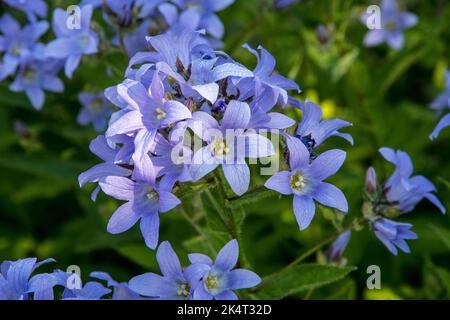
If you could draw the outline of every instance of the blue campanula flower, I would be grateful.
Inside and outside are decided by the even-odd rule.
[[[387,247],[389,251],[395,255],[397,255],[397,247],[401,250],[406,253],[410,253],[410,249],[405,240],[411,240],[419,238],[414,232],[410,230],[413,225],[405,223],[401,223],[388,219],[384,218],[380,218],[375,221],[371,223],[372,228],[375,234],[380,241]]]
[[[135,133],[135,149],[133,157],[135,163],[140,169],[143,160],[149,152],[156,135],[158,129],[166,128],[175,123],[182,120],[191,118],[191,112],[185,105],[178,101],[174,100],[168,100],[165,96],[165,92],[163,84],[159,76],[158,72],[155,72],[153,78],[150,90],[146,90],[143,84],[137,81],[133,81],[129,80],[120,85],[118,91],[122,99],[127,102],[131,110],[115,121],[111,123],[106,133],[107,137],[123,134],[131,134]]]
[[[339,235],[339,236],[333,243],[330,247],[327,253],[327,257],[330,261],[335,262],[337,262],[341,260],[344,252],[349,242],[351,236],[351,232],[352,231],[348,230]]]
[[[47,14],[47,5],[44,0],[3,0],[6,4],[14,8],[25,12],[30,22],[36,22],[36,16],[41,18],[45,18]]]
[[[158,243],[159,231],[159,213],[164,213],[170,211],[181,203],[179,199],[171,193],[171,186],[167,186],[162,183],[157,185],[155,182],[155,177],[151,163],[147,163],[143,172],[146,176],[135,177],[137,181],[132,180],[124,177],[110,176],[100,180],[99,184],[103,192],[119,200],[128,201],[117,209],[109,220],[107,230],[114,235],[128,230],[132,227],[140,220],[140,228],[146,244],[150,249],[155,249]]]
[[[108,286],[113,288],[113,293],[111,299],[114,300],[140,300],[143,298],[138,294],[130,289],[128,283],[124,282],[120,283],[114,280],[108,273],[104,272],[93,272],[89,275],[93,278],[106,281]]]
[[[61,59],[65,59],[65,73],[68,78],[71,78],[73,73],[79,65],[82,56],[85,55],[95,54],[98,50],[98,36],[90,27],[93,8],[91,5],[87,5],[81,8],[79,26],[70,26],[67,22],[70,17],[65,10],[59,8],[54,11],[53,18],[53,30],[57,37],[57,39],[49,43],[45,50],[46,57]]]
[[[64,300],[98,300],[111,292],[111,289],[105,288],[102,284],[93,281],[82,284],[81,280],[77,274],[65,272],[61,270],[55,270],[52,274],[57,280],[57,285],[64,287],[64,290],[61,297]],[[76,277],[78,283],[71,282],[74,280],[72,277]]]
[[[45,96],[44,90],[55,92],[63,92],[64,88],[63,82],[59,79],[57,75],[62,66],[58,60],[33,60],[21,65],[14,81],[9,87],[11,91],[18,92],[25,92],[28,98],[35,109],[39,110],[44,106]]]
[[[450,72],[448,69],[445,74],[445,91],[439,94],[434,101],[430,104],[430,108],[435,109],[441,112],[449,111],[450,107]],[[441,131],[446,127],[450,126],[450,114],[446,114],[440,121],[430,136],[431,139],[436,139]]]
[[[234,0],[173,0],[172,3],[168,2],[159,5],[158,8],[161,12],[166,22],[170,27],[170,31],[178,32],[184,29],[185,30],[195,31],[204,29],[208,35],[212,37],[212,39],[221,39],[224,34],[224,28],[223,24],[219,18],[215,13],[223,10],[234,2]],[[144,6],[141,12],[141,16],[150,11]],[[218,44],[217,41],[211,41],[211,45]],[[137,0],[141,3],[146,0]],[[149,8],[151,8],[153,4],[149,4]]]
[[[15,261],[5,261],[0,266],[1,271],[0,276],[0,300],[26,300],[30,299],[33,293],[33,300],[53,300],[53,288],[57,283],[57,279],[52,275],[47,273],[31,276],[34,271],[40,266],[49,262],[54,262],[54,259],[49,259],[39,262],[38,263],[36,258],[28,258]]]
[[[98,164],[86,171],[80,174],[78,180],[81,188],[88,182],[97,182],[102,179],[109,176],[131,176],[131,170],[125,166],[121,166],[120,164],[127,164],[120,161],[123,157],[123,152],[126,147],[120,149],[116,146],[112,147],[103,135],[100,135],[90,143],[89,147],[92,153],[93,153],[105,162],[104,163]],[[100,189],[98,186],[93,192],[91,198],[95,200]],[[132,138],[126,137],[120,137],[127,139],[122,141],[123,142],[129,141],[128,145],[133,143]]]
[[[85,125],[91,122],[97,131],[103,131],[106,127],[108,119],[111,115],[113,111],[112,106],[109,102],[104,96],[103,92],[95,94],[96,93],[86,93],[84,92],[79,94],[79,100],[83,107],[80,111],[77,118],[77,122],[82,125]]]
[[[403,34],[404,30],[412,27],[416,25],[418,20],[417,16],[413,13],[400,11],[395,0],[382,0],[381,5],[381,28],[370,30],[366,35],[364,39],[364,45],[370,47],[379,45],[385,42],[391,47],[396,50],[400,50],[404,45],[404,36]],[[361,18],[362,22],[366,24],[368,18],[368,14],[364,14]]]
[[[337,136],[343,138],[353,144],[353,137],[349,134],[338,132],[342,128],[352,126],[352,124],[346,121],[340,119],[322,120],[322,109],[312,102],[307,99],[304,104],[295,101],[296,106],[302,110],[303,114],[302,119],[296,131],[296,137],[300,139],[311,152],[313,150],[319,146],[327,139],[333,136]]]
[[[0,38],[0,52],[3,52],[2,62],[0,64],[0,81],[13,74],[20,65],[37,59],[42,61],[44,58],[44,45],[36,41],[48,30],[48,22],[43,21],[27,25],[22,29],[19,23],[9,14],[4,14],[0,19],[0,30],[3,35]]]
[[[205,112],[199,111],[194,113],[189,126],[207,145],[195,152],[190,167],[191,174],[193,181],[197,181],[221,165],[224,175],[233,191],[238,195],[242,195],[248,190],[250,181],[250,170],[244,159],[266,157],[274,154],[274,148],[271,142],[266,138],[252,130],[248,130],[251,118],[251,111],[249,105],[243,102],[233,100],[229,102],[220,124],[211,116]],[[245,145],[236,145],[238,141],[245,141]],[[226,131],[231,130],[234,134],[230,136]]]
[[[193,295],[195,300],[209,300],[213,299],[222,300],[236,300],[238,296],[231,290],[236,290],[250,288],[254,287],[260,284],[261,278],[255,273],[249,270],[243,269],[234,269],[237,263],[239,255],[239,248],[237,240],[231,240],[221,249],[217,255],[215,262],[207,256],[202,254],[190,254],[189,259],[192,263],[190,271],[201,277],[201,282],[195,288]]]
[[[323,205],[338,209],[343,212],[348,212],[348,204],[343,192],[333,185],[321,181],[326,179],[337,172],[344,162],[346,154],[343,150],[332,150],[324,152],[310,163],[310,153],[302,142],[298,139],[286,135],[287,144],[289,151],[289,157],[290,171],[281,171],[274,175],[265,183],[265,187],[276,191],[285,195],[294,195],[293,205],[294,211],[300,230],[304,230],[310,225],[315,213],[315,200]]]
[[[177,256],[169,242],[165,241],[160,244],[156,256],[162,275],[163,276],[153,273],[147,273],[133,277],[129,282],[129,288],[143,296],[160,299],[169,300],[193,300],[193,292],[201,279],[201,275],[197,274],[192,266],[182,269],[180,262]]]
[[[381,148],[379,151],[386,160],[392,163],[396,166],[396,170],[384,185],[384,191],[387,199],[398,212],[400,214],[406,213],[412,211],[419,202],[424,198],[428,199],[431,202],[443,213],[445,213],[445,208],[439,200],[433,193],[436,189],[432,182],[423,176],[416,176],[410,177],[413,173],[413,165],[411,159],[407,153],[401,150],[395,151],[389,148]]]
[[[247,45],[244,45],[245,48],[258,58],[258,64],[253,72],[255,77],[242,79],[238,84],[240,91],[248,94],[242,96],[241,99],[246,99],[250,94],[250,96],[254,94],[256,89],[260,86],[266,87],[273,91],[274,95],[275,103],[279,103],[284,107],[288,101],[288,90],[295,90],[300,93],[298,85],[293,81],[273,72],[275,68],[276,62],[273,56],[265,49],[261,46],[258,47],[261,53],[261,54]]]

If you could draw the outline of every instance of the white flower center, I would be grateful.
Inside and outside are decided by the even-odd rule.
[[[163,120],[166,116],[166,112],[160,108],[157,108],[156,111],[156,116],[158,120]]]
[[[292,189],[297,191],[301,191],[306,187],[307,181],[304,176],[299,173],[297,173],[293,175],[290,180],[290,185]]]
[[[177,292],[178,296],[187,297],[189,296],[190,292],[190,288],[189,284],[185,283],[187,284],[179,284]]]
[[[215,156],[223,156],[229,153],[230,152],[230,148],[228,148],[226,143],[225,141],[220,139],[216,139],[212,144],[212,149]]]

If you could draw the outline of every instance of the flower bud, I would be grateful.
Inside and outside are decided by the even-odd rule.
[[[365,189],[367,193],[372,194],[376,192],[377,188],[377,178],[375,170],[373,167],[370,167],[367,172],[366,176]]]

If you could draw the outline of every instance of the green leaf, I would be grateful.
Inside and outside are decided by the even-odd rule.
[[[234,208],[258,202],[266,198],[276,196],[277,194],[276,192],[272,190],[266,189],[263,187],[259,187],[248,192],[242,196],[240,197],[236,197],[236,198],[229,201],[228,205],[230,208]]]
[[[288,269],[265,280],[258,295],[258,299],[280,299],[303,291],[317,288],[337,281],[343,278],[356,269],[355,267],[341,267],[325,265],[309,264],[303,264]]]
[[[443,227],[432,224],[429,225],[429,226],[434,232],[439,239],[444,243],[446,247],[450,250],[450,230],[447,229]]]

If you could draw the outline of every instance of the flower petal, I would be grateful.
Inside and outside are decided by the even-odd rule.
[[[112,234],[118,234],[128,230],[136,224],[140,217],[132,208],[132,203],[128,202],[119,207],[114,213],[111,217],[108,223],[107,231]]]
[[[312,198],[307,196],[302,196],[294,195],[293,206],[295,216],[300,229],[303,230],[307,228],[310,224],[314,216],[315,212],[315,206],[314,202]]]
[[[289,195],[293,193],[290,185],[291,173],[288,171],[280,171],[268,179],[264,185],[266,188],[274,190],[280,193],[285,195]]]
[[[343,212],[348,212],[348,204],[344,194],[343,195],[342,191],[333,185],[328,183],[321,182],[317,187],[317,188],[312,195],[314,199],[323,205],[330,207],[335,208]]]
[[[218,252],[215,263],[215,267],[216,267],[220,270],[224,271],[228,271],[232,269],[236,264],[238,260],[239,254],[239,248],[237,240],[234,239],[230,241]]]
[[[229,285],[231,289],[235,290],[240,289],[251,288],[256,286],[262,282],[261,278],[255,273],[251,271],[244,269],[235,269],[230,272],[228,276]]]

